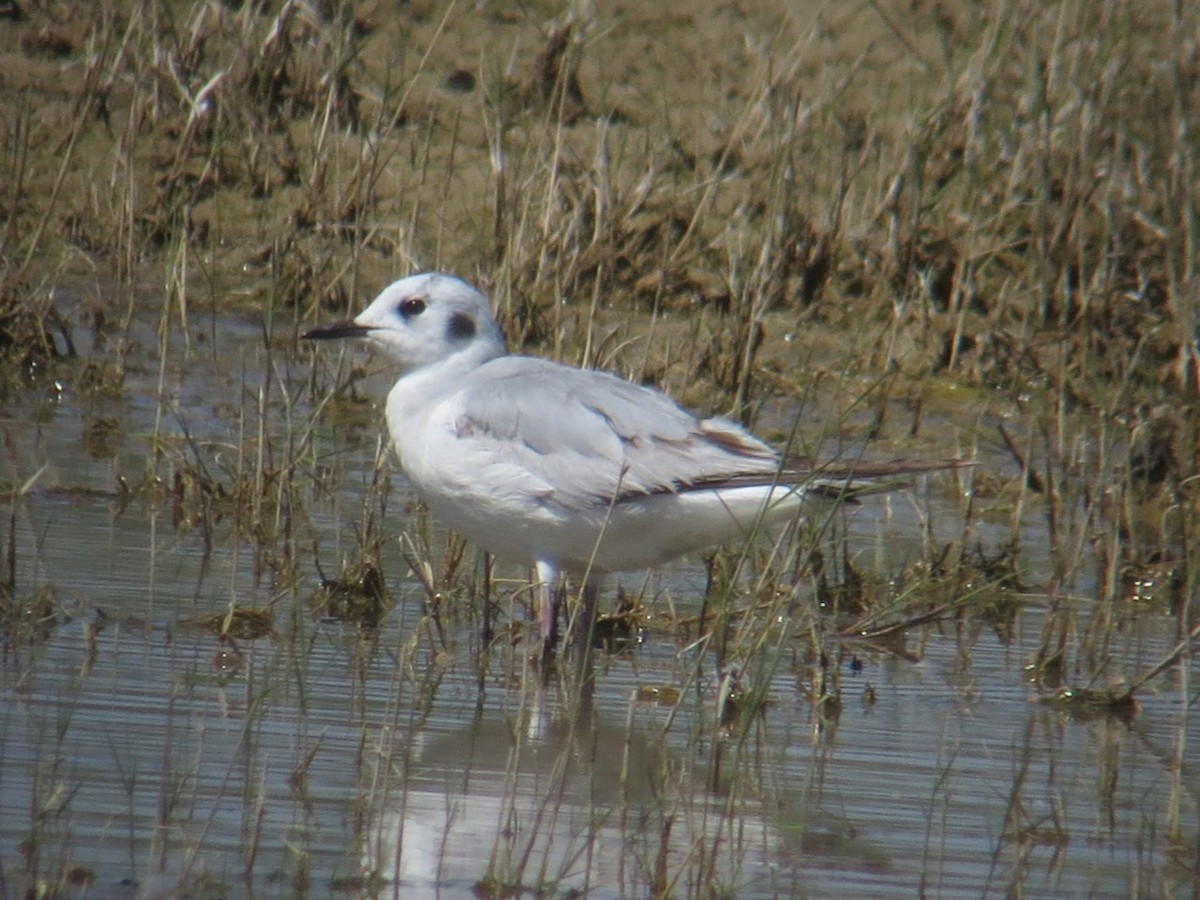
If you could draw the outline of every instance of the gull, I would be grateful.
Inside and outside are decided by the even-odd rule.
[[[434,272],[409,276],[391,284],[355,318],[311,329],[302,336],[309,340],[362,339],[394,363],[399,376],[386,399],[386,420],[395,454],[413,487],[440,522],[499,558],[530,565],[536,573],[537,611],[543,656],[553,652],[562,577],[574,578],[583,588],[585,619],[580,627],[590,630],[595,600],[594,578],[604,573],[647,569],[684,554],[749,536],[762,526],[795,517],[808,493],[842,494],[853,481],[957,467],[957,460],[858,463],[835,469],[784,455],[724,417],[698,419],[660,392],[600,371],[586,370],[540,358],[510,354],[487,296],[457,276]]]

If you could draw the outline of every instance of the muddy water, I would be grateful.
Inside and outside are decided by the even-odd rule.
[[[440,637],[393,539],[381,551],[392,607],[376,632],[309,613],[319,560],[328,574],[357,552],[378,437],[367,412],[315,414],[306,404],[310,360],[248,318],[192,322],[190,349],[176,339],[163,365],[154,321],[132,328],[123,391],[85,389],[85,360],[111,356],[105,345],[81,341],[81,361],[15,392],[0,416],[5,480],[17,486],[40,472],[24,497],[0,509],[13,542],[18,599],[49,586],[51,621],[10,631],[0,667],[0,894],[56,885],[87,897],[168,896],[182,887],[196,896],[465,896],[506,886],[546,896],[790,896],[1190,895],[1195,888],[1200,732],[1188,670],[1173,669],[1143,694],[1136,719],[1074,718],[1033,700],[1023,669],[1039,645],[1046,605],[1027,596],[1007,628],[947,623],[916,630],[888,650],[849,643],[837,660],[845,700],[839,716],[818,716],[808,698],[809,667],[798,636],[783,628],[765,652],[766,708],[733,737],[713,731],[718,682],[710,653],[654,631],[623,653],[598,653],[591,689],[569,663],[546,685],[527,670],[519,644],[503,639],[482,650],[478,608],[459,595],[446,596]],[[293,453],[298,489],[264,541],[234,504],[178,503],[172,495],[175,464],[201,461],[215,482],[232,483],[232,473],[282,467]],[[888,570],[917,524],[911,501],[876,501],[855,512],[851,540],[859,559]],[[1126,623],[1109,649],[1129,677],[1157,661],[1176,642],[1177,622],[1151,611]],[[272,633],[223,643],[192,620],[232,606],[272,609]],[[694,559],[656,573],[651,593],[697,611],[704,575]],[[386,535],[412,528],[400,479],[395,492],[371,510]],[[120,497],[117,477],[136,484],[149,469],[165,479],[162,493]],[[932,492],[917,499],[952,529],[955,509]],[[497,590],[501,627],[520,601],[502,584]],[[151,448],[156,428],[166,452],[156,463]],[[377,377],[358,389],[365,395],[384,387]],[[313,422],[312,444],[296,444]]]

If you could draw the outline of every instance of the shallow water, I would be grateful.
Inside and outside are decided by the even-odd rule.
[[[0,419],[7,460],[0,476],[17,486],[41,471],[25,496],[0,509],[15,550],[17,598],[53,588],[53,622],[9,632],[0,669],[0,895],[46,884],[91,897],[327,895],[468,896],[483,883],[558,896],[708,895],[713,889],[737,896],[1191,895],[1195,889],[1200,773],[1191,750],[1200,739],[1189,668],[1173,668],[1142,693],[1137,717],[1077,719],[1035,700],[1023,670],[1039,646],[1048,608],[1025,596],[1006,629],[963,618],[917,628],[887,650],[849,641],[835,660],[845,701],[839,715],[820,715],[810,701],[805,637],[783,621],[754,665],[767,700],[762,712],[726,734],[714,730],[717,670],[711,652],[657,631],[615,656],[598,651],[590,689],[570,661],[545,685],[507,634],[484,652],[477,604],[453,593],[442,599],[445,639],[438,636],[393,535],[414,530],[401,480],[386,502],[366,501],[379,440],[370,408],[324,411],[308,446],[294,454],[325,481],[305,476],[292,499],[266,517],[285,537],[254,537],[245,507],[174,498],[172,461],[202,461],[216,481],[282,467],[311,420],[304,387],[312,362],[249,320],[223,319],[193,324],[191,353],[177,345],[160,373],[154,322],[135,328],[122,392],[108,395],[80,388],[83,361],[15,393]],[[319,562],[329,575],[356,555],[368,517],[388,536],[380,553],[394,606],[374,633],[309,612]],[[853,514],[849,540],[862,568],[893,571],[898,557],[919,555],[917,509],[953,533],[954,502],[931,490],[918,496],[873,500]],[[1156,663],[1177,641],[1178,621],[1149,609],[1116,629],[1108,672],[1130,678]],[[188,621],[231,606],[272,609],[272,635],[226,643]],[[696,613],[705,572],[693,559],[665,569],[651,579],[651,596]],[[166,480],[161,495],[118,496],[117,476],[134,484],[150,467]],[[524,615],[506,582],[497,591],[502,625]],[[157,464],[150,449],[163,394],[163,456]],[[1038,531],[1029,529],[1023,563],[1037,565]],[[116,422],[118,433],[96,443],[96,420]],[[358,390],[368,397],[385,383],[375,376]],[[84,360],[107,353],[81,340]],[[220,356],[202,337],[221,334]]]

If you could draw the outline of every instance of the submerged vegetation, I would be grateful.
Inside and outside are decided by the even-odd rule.
[[[651,638],[678,648],[673,683],[640,683],[629,708],[660,707],[708,752],[704,765],[655,756],[661,816],[628,884],[652,896],[732,894],[739,873],[720,858],[730,834],[692,831],[701,849],[678,864],[676,822],[718,803],[766,805],[770,793],[747,773],[780,676],[794,678],[819,735],[834,731],[845,707],[877,702],[875,685],[853,697],[843,683],[865,656],[920,660],[933,636],[953,636],[965,656],[988,634],[1007,647],[1023,609],[1045,610],[1038,644],[1019,664],[1041,708],[1089,720],[1134,721],[1138,696],[1169,671],[1186,699],[1198,631],[1200,400],[1200,206],[1195,118],[1200,108],[1200,10],[1179,2],[778,3],[586,5],[423,3],[8,0],[0,13],[0,401],[35,422],[62,401],[79,406],[82,454],[109,467],[104,480],[86,480],[19,436],[20,420],[0,411],[0,437],[13,451],[0,469],[0,641],[17,685],[36,669],[37,647],[82,621],[89,659],[116,621],[58,595],[28,504],[102,502],[114,517],[160,517],[208,558],[223,546],[249,562],[250,583],[174,619],[211,639],[221,680],[240,677],[255,643],[289,648],[275,675],[302,683],[316,628],[353,634],[355,660],[384,656],[412,695],[388,714],[427,719],[446,672],[466,663],[483,684],[524,682],[523,611],[532,600],[521,576],[440,531],[390,479],[375,406],[387,375],[353,357],[308,358],[295,339],[306,321],[352,312],[395,276],[440,267],[476,280],[493,295],[513,347],[653,382],[693,408],[736,416],[796,454],[965,457],[980,463],[892,499],[864,498],[865,516],[900,517],[915,539],[895,555],[865,553],[838,507],[818,510],[807,525],[711,555],[696,599],[625,586],[599,624],[596,676]],[[993,865],[1012,850],[1012,892],[1032,849],[1067,841],[1056,806],[1040,820],[1021,804],[1019,771]],[[89,880],[68,858],[49,865],[36,846],[38,811],[25,857],[30,892],[61,896]],[[477,895],[499,897],[558,882],[521,855],[494,859]],[[377,746],[378,782],[357,815],[376,813],[409,761],[390,731]],[[1146,836],[1195,885],[1176,798],[1174,811]],[[1131,623],[1152,615],[1177,622],[1172,644],[1150,658],[1131,652]],[[403,584],[421,611],[398,647],[377,645]],[[391,877],[386,836],[345,890],[383,889]],[[222,350],[218,322],[252,322],[253,365]],[[593,675],[563,667],[564,695],[586,699]],[[160,821],[170,821],[188,778],[162,786]],[[61,800],[51,771],[34,791],[46,810]],[[289,777],[296,796],[308,797],[310,754]],[[18,876],[0,857],[0,894]],[[371,465],[348,471],[348,449]],[[563,758],[580,757],[573,728]],[[210,386],[188,391],[199,368]]]

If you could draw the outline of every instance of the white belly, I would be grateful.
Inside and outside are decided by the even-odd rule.
[[[693,491],[627,500],[612,507],[570,511],[548,504],[497,503],[495,498],[423,494],[426,501],[441,522],[502,559],[532,564],[542,560],[577,575],[586,571],[611,572],[649,568],[679,556],[718,544],[749,539],[757,527],[795,517],[803,498],[803,489],[776,488],[773,498],[765,488],[747,487],[717,491]]]

